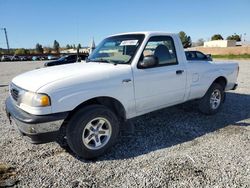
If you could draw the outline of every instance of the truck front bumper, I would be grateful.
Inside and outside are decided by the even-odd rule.
[[[33,115],[26,112],[19,108],[15,105],[10,97],[7,97],[5,107],[7,116],[11,124],[13,122],[18,129],[21,134],[22,135],[26,137],[30,142],[35,144],[44,143],[48,142],[55,141],[59,133],[59,130],[63,122],[66,118],[68,116],[68,112],[57,113],[53,114],[45,115]]]

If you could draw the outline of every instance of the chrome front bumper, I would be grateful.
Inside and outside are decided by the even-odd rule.
[[[14,120],[15,124],[19,130],[23,133],[30,135],[34,135],[44,133],[59,131],[60,128],[64,120],[60,120],[51,122],[35,124],[28,124],[20,121],[16,119],[11,116],[10,118]]]
[[[33,143],[44,143],[48,142],[55,141],[58,133],[62,124],[68,115],[68,112],[65,112],[39,116],[30,114],[22,110],[15,105],[10,97],[6,99],[6,113],[9,120],[11,124],[13,122],[23,136],[29,137],[29,141]]]

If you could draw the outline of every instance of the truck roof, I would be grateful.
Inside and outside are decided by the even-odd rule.
[[[135,32],[132,32],[120,33],[112,35],[109,36],[109,37],[122,35],[131,34],[137,34],[152,35],[175,35],[175,33],[171,33],[162,31],[139,31]]]

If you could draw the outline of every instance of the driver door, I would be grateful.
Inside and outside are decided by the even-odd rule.
[[[154,55],[158,60],[158,64],[153,67],[147,68],[139,68],[137,67],[134,71],[135,99],[136,101],[136,110],[138,115],[142,114],[158,109],[182,102],[184,98],[186,82],[186,74],[185,67],[179,63],[177,56],[173,38],[169,36],[155,36],[150,38],[143,52],[141,60],[146,56],[150,56]]]

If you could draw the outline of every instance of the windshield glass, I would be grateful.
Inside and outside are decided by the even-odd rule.
[[[62,56],[62,57],[57,60],[63,60],[67,58],[69,56]]]
[[[134,56],[137,50],[141,44],[144,38],[144,34],[131,34],[127,35],[123,35],[110,37],[106,39],[103,40],[97,47],[90,56],[87,61],[96,62],[112,63],[117,64],[129,64],[132,59]]]

